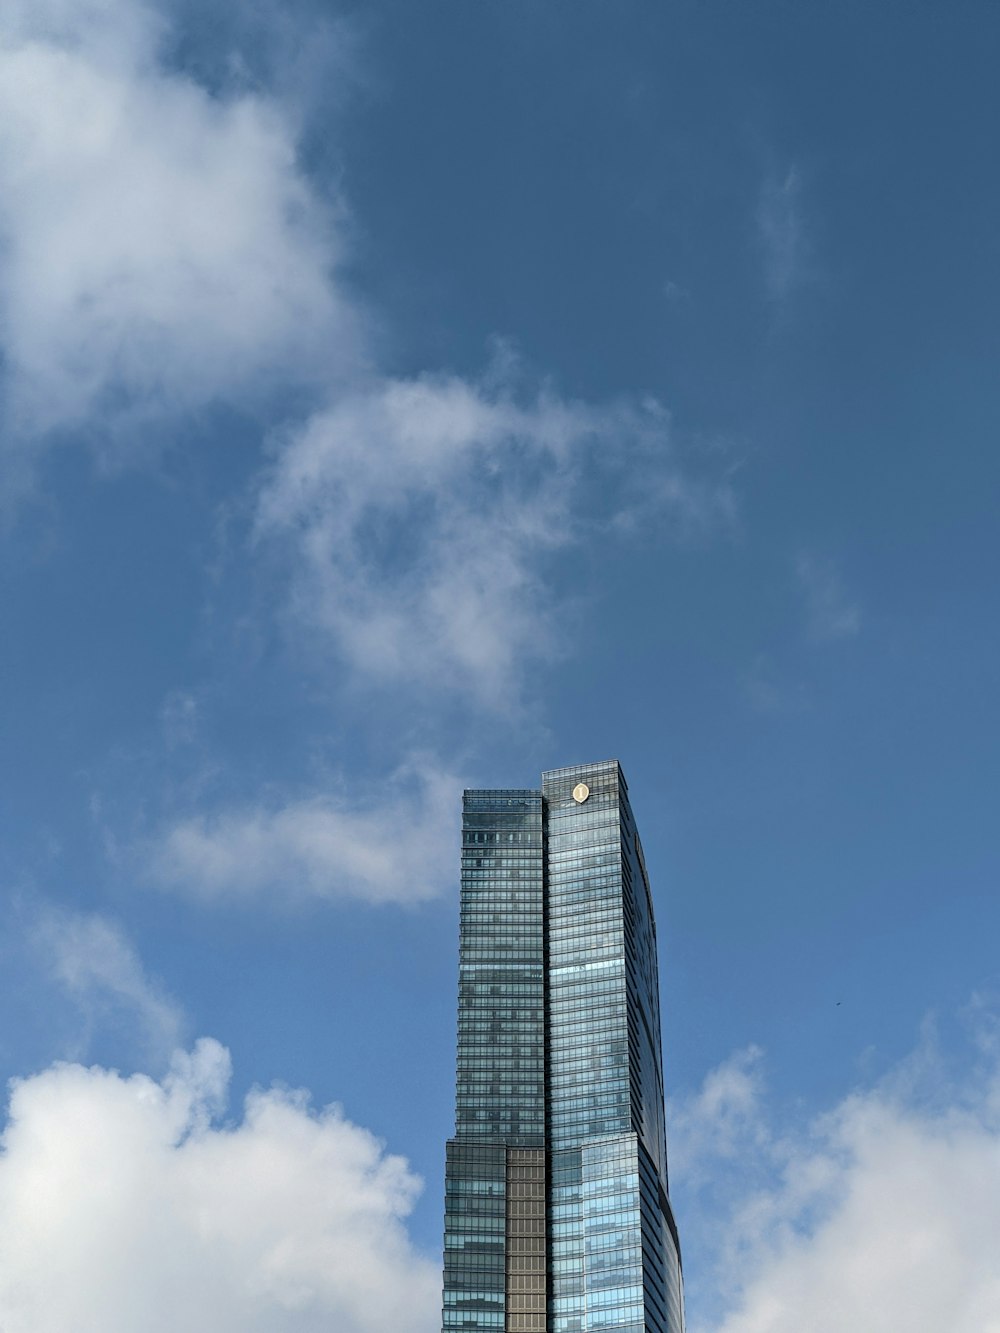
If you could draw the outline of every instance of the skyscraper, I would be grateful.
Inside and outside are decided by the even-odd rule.
[[[462,859],[456,1130],[447,1147],[443,1331],[505,1330],[509,1333],[684,1333],[680,1246],[668,1196],[655,925],[646,869],[622,771],[616,760],[543,773],[541,789],[472,790],[465,792]]]

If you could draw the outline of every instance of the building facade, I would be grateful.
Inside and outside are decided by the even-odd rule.
[[[655,924],[644,859],[620,765],[609,761],[543,773],[541,789],[472,790],[465,792],[462,857],[456,1132],[447,1145],[443,1333],[684,1333],[680,1248],[668,1195]]]

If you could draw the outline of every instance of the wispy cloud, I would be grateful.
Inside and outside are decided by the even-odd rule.
[[[801,187],[799,172],[793,164],[782,174],[769,173],[760,190],[757,212],[757,226],[764,264],[764,273],[767,290],[772,300],[779,301],[787,297],[803,275],[806,256],[800,201]]]
[[[133,422],[128,447],[142,439],[147,413],[191,409],[219,397],[252,395],[276,380],[297,380],[356,353],[354,315],[329,279],[340,252],[335,220],[311,188],[296,161],[296,127],[280,103],[260,92],[207,90],[160,58],[167,27],[161,9],[140,0],[35,0],[5,5],[0,20],[0,315],[7,406],[6,439],[23,446],[52,429],[101,421],[104,436],[118,419]]]
[[[74,1328],[99,1328],[104,1333],[169,1333],[179,1327],[227,1333],[431,1333],[439,1301],[437,1266],[414,1250],[405,1225],[421,1184],[403,1159],[389,1155],[371,1133],[347,1120],[337,1107],[313,1111],[305,1094],[273,1089],[249,1094],[241,1118],[221,1126],[230,1076],[229,1053],[215,1041],[202,1040],[190,1054],[178,1054],[169,1077],[159,1082],[140,1074],[127,1079],[109,1070],[61,1064],[13,1085],[7,1126],[0,1141],[0,1326],[12,1333],[61,1333]]]
[[[381,785],[353,789],[345,782],[336,790],[280,802],[225,808],[212,814],[189,817],[172,824],[142,850],[149,878],[162,886],[206,899],[236,899],[266,895],[273,901],[292,902],[308,897],[363,900],[372,903],[414,903],[439,895],[453,879],[461,782],[429,758],[412,758]]]
[[[726,484],[704,485],[683,473],[672,448],[668,416],[657,403],[591,405],[562,398],[545,388],[528,397],[515,393],[503,366],[477,382],[439,376],[383,382],[338,402],[280,441],[259,494],[255,537],[288,553],[297,622],[328,637],[359,680],[462,691],[487,707],[505,708],[516,695],[520,673],[527,662],[551,656],[562,644],[558,616],[541,571],[541,559],[594,533],[622,532],[645,523],[683,528],[710,522],[728,511],[732,498]]]
[[[832,641],[853,637],[859,633],[861,626],[861,611],[857,603],[851,598],[833,561],[802,552],[796,559],[795,574],[804,599],[807,634],[815,641]]]
[[[769,655],[761,653],[756,656],[750,669],[744,677],[743,684],[750,706],[757,712],[763,714],[785,714],[798,712],[808,707],[809,701],[806,689],[802,682],[783,675]]]
[[[80,913],[49,907],[40,913],[34,924],[33,936],[48,970],[76,1004],[85,1022],[85,1043],[101,1024],[107,1022],[138,1029],[143,1046],[156,1058],[170,1054],[179,1042],[184,1024],[183,1011],[158,982],[148,975],[136,950],[119,926],[101,915]]]
[[[164,741],[169,749],[193,743],[198,733],[200,710],[199,701],[196,695],[188,691],[174,690],[168,694],[162,705],[160,715]]]
[[[718,1169],[718,1159],[729,1159],[760,1146],[766,1136],[764,1125],[762,1058],[764,1052],[752,1045],[735,1053],[706,1075],[702,1087],[693,1095],[672,1101],[669,1110],[671,1159],[678,1165],[688,1186],[711,1169]]]

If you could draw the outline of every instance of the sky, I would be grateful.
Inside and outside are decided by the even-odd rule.
[[[457,827],[463,786],[537,786],[542,769],[618,757],[626,773],[657,904],[671,1174],[692,1333],[992,1333],[1000,1329],[1000,1038],[997,663],[1000,191],[994,170],[1000,13],[993,4],[548,0],[258,0],[7,0],[0,11],[0,1005],[0,1324],[6,1333],[157,1333],[182,1327],[219,1333],[433,1333],[438,1321],[444,1141],[451,1134],[457,967]]]

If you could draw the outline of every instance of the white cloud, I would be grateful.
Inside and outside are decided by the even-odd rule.
[[[176,1047],[183,1025],[182,1011],[155,980],[148,976],[137,953],[118,926],[102,917],[48,908],[35,922],[34,937],[53,976],[75,1001],[83,1015],[89,1032],[101,1021],[113,1016],[116,1021],[139,1026],[145,1047],[156,1057],[167,1055]]]
[[[310,896],[331,899],[355,898],[374,903],[414,903],[440,894],[454,879],[460,782],[429,759],[412,759],[377,789],[341,790],[275,805],[230,808],[214,815],[187,818],[168,828],[146,852],[149,876],[161,885],[206,898],[234,898],[267,894],[289,901]]]
[[[925,1050],[876,1087],[858,1092],[796,1132],[774,1132],[760,1109],[752,1113],[739,1152],[757,1160],[756,1176],[774,1173],[768,1186],[753,1185],[733,1208],[728,1226],[712,1219],[719,1255],[717,1280],[730,1309],[720,1319],[692,1321],[692,1329],[711,1327],[717,1333],[830,1333],[857,1328],[869,1333],[938,1333],[996,1333],[1000,1328],[1000,1277],[995,1243],[1000,1231],[1000,1062],[996,1046],[983,1045],[986,1063],[958,1087],[949,1082],[943,1062]],[[736,1106],[755,1104],[759,1089],[748,1098],[737,1077]],[[720,1072],[721,1087],[731,1081],[731,1066]],[[720,1177],[732,1170],[728,1153]],[[683,1178],[684,1160],[674,1157]]]
[[[314,1113],[303,1094],[272,1089],[249,1094],[240,1120],[220,1124],[229,1077],[229,1054],[213,1040],[201,1040],[190,1055],[177,1056],[170,1076],[160,1083],[140,1074],[127,1078],[103,1069],[64,1064],[13,1084],[0,1161],[0,1323],[5,1333],[173,1333],[178,1328],[236,1333],[433,1333],[439,1298],[438,1267],[414,1252],[404,1224],[420,1185],[402,1158],[387,1155],[372,1134],[346,1120],[337,1107]]]
[[[258,540],[276,540],[292,555],[294,611],[302,623],[330,638],[360,681],[399,682],[471,694],[480,704],[502,708],[513,700],[525,663],[552,655],[561,643],[559,617],[542,572],[543,557],[578,542],[587,532],[604,541],[614,529],[666,523],[677,529],[703,523],[725,511],[731,499],[725,487],[702,486],[682,473],[671,448],[667,414],[654,402],[597,407],[565,400],[544,389],[528,403],[516,399],[503,367],[476,384],[451,376],[387,382],[342,400],[282,441],[260,492],[256,526]]]
[[[850,598],[834,562],[803,553],[796,560],[796,575],[804,597],[807,633],[815,641],[830,641],[853,637],[859,633],[861,626],[861,608]]]
[[[700,1090],[692,1097],[671,1102],[668,1119],[672,1160],[682,1164],[687,1187],[717,1165],[717,1158],[730,1159],[762,1144],[766,1136],[763,1124],[761,1098],[763,1087],[761,1067],[762,1051],[755,1045],[734,1054],[707,1075]]]
[[[131,423],[135,446],[150,409],[182,410],[307,373],[352,352],[351,316],[329,281],[338,252],[329,214],[308,184],[296,160],[296,128],[277,101],[257,92],[211,93],[165,63],[160,54],[166,24],[155,8],[138,0],[33,0],[4,6],[0,26],[0,331],[8,388],[7,435],[24,444],[51,428],[98,421],[106,434],[114,422]]]
[[[169,28],[160,10],[142,0],[21,0],[0,14],[0,338],[8,444],[26,453],[41,438],[82,427],[107,459],[143,448],[160,413],[193,411],[218,399],[249,400],[271,388],[323,383],[332,407],[285,434],[258,498],[256,537],[292,552],[298,619],[336,645],[356,680],[417,683],[503,708],[515,700],[525,664],[554,656],[563,642],[555,598],[546,586],[544,558],[597,530],[661,523],[685,528],[727,509],[729,490],[685,476],[671,449],[667,415],[656,403],[594,407],[543,392],[519,401],[502,366],[474,384],[445,376],[373,381],[358,313],[333,277],[341,252],[340,206],[322,201],[296,158],[298,127],[288,99],[229,87],[211,91],[167,59]]]

